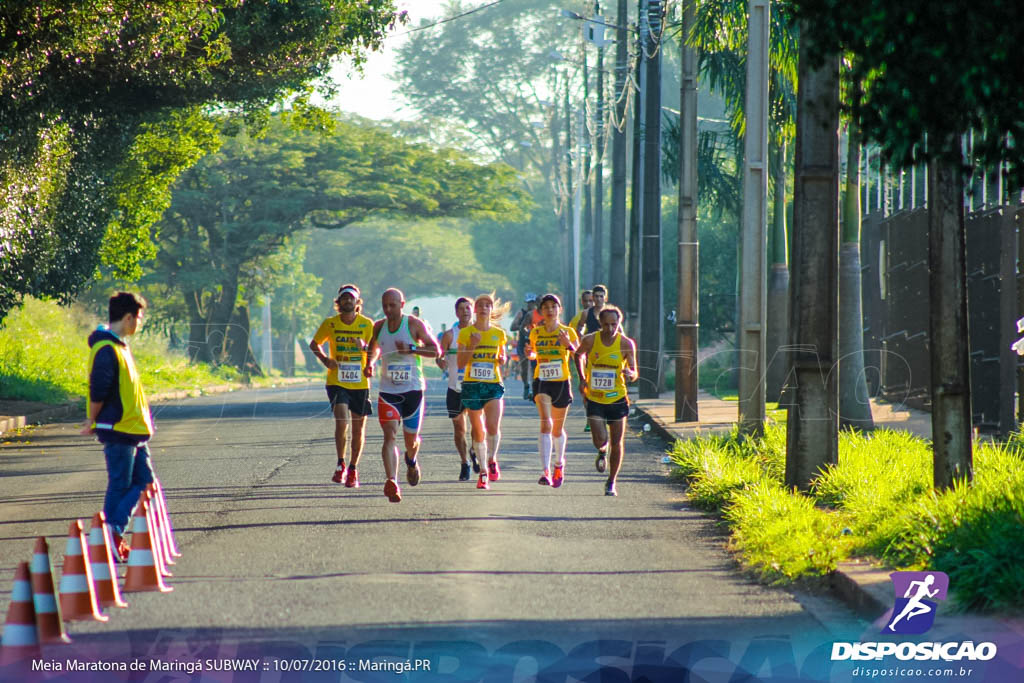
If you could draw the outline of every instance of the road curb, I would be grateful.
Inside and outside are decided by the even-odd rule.
[[[828,585],[833,595],[858,615],[872,620],[880,616],[892,606],[893,597],[889,571],[861,562],[842,562],[828,577]],[[682,437],[671,429],[660,417],[644,410],[643,406],[635,405],[636,419],[641,423],[650,424],[652,432],[662,438],[668,446]],[[710,429],[705,434],[715,434],[724,430]]]
[[[25,415],[7,416],[0,416],[0,435],[26,426],[47,424],[73,416],[84,419],[84,405],[77,402],[58,405]],[[159,393],[146,397],[150,403],[158,403],[213,394],[226,393],[234,391],[266,389],[299,384],[314,383],[318,380],[303,378],[283,378],[270,387],[250,387],[243,385],[216,385],[193,389]]]

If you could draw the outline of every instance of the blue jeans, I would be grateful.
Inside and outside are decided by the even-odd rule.
[[[108,484],[105,496],[103,511],[113,531],[119,534],[123,534],[141,494],[154,479],[148,444],[104,443],[103,448],[108,474]]]

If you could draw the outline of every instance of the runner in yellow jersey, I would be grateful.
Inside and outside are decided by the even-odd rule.
[[[587,310],[592,307],[594,303],[593,298],[593,292],[589,289],[581,290],[580,299],[580,308],[576,314],[569,323],[569,327],[579,331],[580,327],[579,322],[584,315],[586,315]]]
[[[311,350],[328,369],[326,388],[335,423],[335,442],[338,463],[331,480],[350,488],[359,487],[357,468],[364,443],[366,417],[372,413],[369,397],[369,382],[364,373],[367,349],[372,337],[373,321],[359,312],[362,304],[359,288],[351,283],[340,286],[334,305],[339,314],[325,320],[314,335],[310,345]],[[345,454],[348,447],[350,431],[351,437],[350,459],[346,470]],[[328,343],[328,354],[323,354],[322,345]]]
[[[531,329],[527,349],[536,359],[532,389],[540,420],[539,450],[543,472],[537,484],[560,488],[564,479],[565,457],[567,438],[563,428],[568,409],[573,400],[570,381],[569,360],[571,356],[579,374],[579,361],[574,354],[580,339],[573,328],[560,323],[561,303],[556,294],[545,294],[540,301],[541,323]],[[553,447],[558,457],[551,475],[551,464]]]
[[[495,323],[507,313],[510,307],[509,303],[497,305],[493,295],[479,295],[474,302],[475,317],[472,324],[460,330],[457,339],[457,366],[464,371],[462,386],[462,403],[469,412],[473,446],[479,460],[481,469],[477,485],[477,489],[489,489],[489,482],[501,479],[497,456],[500,440],[500,423],[503,411],[504,386],[502,382],[501,369],[505,362],[507,333]]]
[[[598,450],[598,461],[603,460],[610,445],[609,475],[605,487],[605,495],[612,496],[618,495],[615,484],[624,454],[625,420],[628,414],[629,406],[625,383],[636,381],[637,377],[635,342],[621,333],[622,311],[613,305],[605,305],[599,314],[600,330],[585,336],[576,352],[577,356],[586,360],[580,388],[587,398],[586,410],[594,444]]]

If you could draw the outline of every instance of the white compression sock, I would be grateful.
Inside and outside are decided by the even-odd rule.
[[[565,455],[567,444],[567,436],[564,431],[560,436],[552,438],[555,451],[558,457],[557,464],[561,466],[565,466]]]
[[[551,433],[541,433],[539,436],[539,452],[542,464],[542,469],[546,472],[550,470],[553,443]]]
[[[500,442],[500,433],[498,434],[487,434],[486,439],[487,439],[489,458],[488,462],[497,459],[498,449]]]

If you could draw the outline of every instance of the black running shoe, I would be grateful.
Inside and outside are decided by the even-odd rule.
[[[470,456],[472,463],[472,468],[474,473],[480,473],[480,466],[478,462],[477,455],[474,449],[470,448]]]
[[[462,463],[460,468],[459,481],[470,481],[470,467],[468,463]]]

